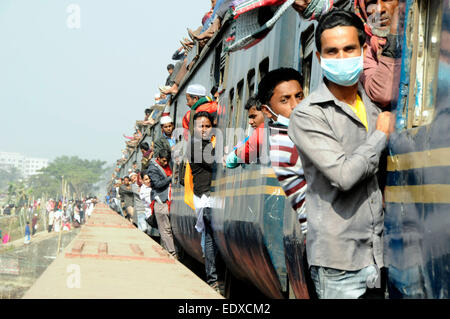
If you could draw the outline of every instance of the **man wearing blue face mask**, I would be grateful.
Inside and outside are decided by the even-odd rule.
[[[383,266],[383,248],[382,244],[383,224],[382,197],[376,175],[381,154],[393,129],[394,120],[391,112],[382,112],[368,97],[362,86],[358,82],[363,69],[363,55],[366,48],[364,26],[361,20],[353,13],[341,10],[332,10],[320,19],[315,36],[317,51],[317,57],[321,65],[325,81],[301,103],[292,112],[288,134],[297,147],[302,161],[308,186],[306,197],[306,209],[308,213],[307,254],[312,277],[319,298],[358,298],[365,294],[368,288],[379,288],[380,270]]]

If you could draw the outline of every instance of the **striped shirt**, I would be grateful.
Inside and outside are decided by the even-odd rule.
[[[284,191],[293,208],[297,213],[301,226],[302,233],[306,233],[307,228],[305,199],[307,187],[302,164],[296,147],[289,137],[288,134],[288,127],[277,124],[269,123],[269,147],[270,145],[269,153],[271,164]]]

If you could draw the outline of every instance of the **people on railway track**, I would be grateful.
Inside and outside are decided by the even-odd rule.
[[[334,10],[322,16],[316,30],[315,39],[317,50],[317,58],[321,65],[324,76],[324,82],[295,108],[290,118],[288,134],[297,147],[303,164],[308,185],[306,200],[308,214],[307,253],[308,262],[316,289],[319,298],[358,298],[367,292],[369,286],[373,288],[379,277],[379,270],[383,265],[383,248],[382,244],[383,222],[382,196],[376,176],[381,153],[386,146],[393,125],[392,113],[382,112],[368,97],[363,86],[359,85],[359,78],[363,70],[364,52],[367,48],[363,23],[354,13],[341,10]]]
[[[165,149],[162,149],[156,158],[151,160],[147,171],[146,172],[150,178],[151,182],[151,199],[153,204],[153,208],[157,222],[159,231],[161,238],[161,244],[170,254],[176,258],[178,258],[170,221],[170,211],[172,184],[172,171],[169,164],[170,158],[170,152]]]

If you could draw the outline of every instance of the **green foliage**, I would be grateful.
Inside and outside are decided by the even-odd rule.
[[[6,190],[9,185],[9,183],[18,181],[18,180],[22,178],[21,174],[19,169],[13,166],[7,169],[0,169],[0,191],[2,190]]]
[[[65,156],[57,158],[46,167],[40,170],[40,174],[31,177],[29,182],[35,197],[41,197],[46,195],[55,197],[63,192],[73,194],[77,194],[77,196],[92,194],[97,189],[93,186],[98,183],[105,171],[104,166],[106,162],[98,160],[94,160],[90,161],[81,159],[75,156],[71,157]]]

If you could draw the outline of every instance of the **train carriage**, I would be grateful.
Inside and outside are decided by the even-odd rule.
[[[400,34],[403,38],[403,56],[398,98],[392,104],[397,116],[396,132],[390,140],[385,195],[385,254],[390,297],[448,298],[449,272],[449,190],[449,144],[448,131],[449,101],[448,94],[450,53],[449,42],[449,1],[413,0],[399,0],[405,17]],[[213,215],[213,227],[220,254],[226,267],[226,296],[230,298],[241,281],[249,282],[269,298],[309,298],[312,291],[308,286],[304,271],[304,243],[295,214],[289,204],[269,163],[259,162],[241,166],[233,170],[226,169],[219,162],[212,181]],[[322,80],[320,66],[315,57],[314,33],[317,22],[304,20],[290,7],[274,6],[268,9],[261,8],[240,16],[237,20],[228,15],[222,28],[201,51],[191,51],[187,60],[196,62],[186,75],[167,110],[175,120],[176,129],[183,133],[182,118],[189,109],[186,105],[185,92],[189,84],[201,84],[208,89],[215,85],[220,87],[218,129],[223,132],[224,149],[229,150],[247,135],[248,123],[244,103],[255,91],[260,80],[268,71],[281,67],[293,67],[301,72],[304,79],[303,88],[306,95],[317,87]],[[184,188],[180,174],[181,165],[179,160],[174,169],[171,221],[175,237],[185,252],[202,263],[201,234],[195,231],[196,214],[184,201]],[[253,32],[254,45],[242,50],[236,50],[232,39]],[[155,140],[161,131],[158,123],[146,133],[145,141]],[[141,156],[140,152],[135,152],[122,168],[122,175]],[[179,134],[177,149],[186,149],[183,134]],[[239,128],[241,132],[228,134],[227,128]]]

